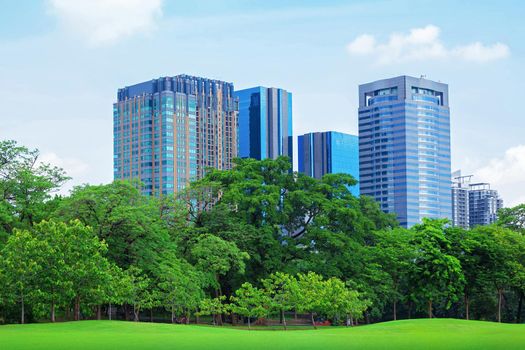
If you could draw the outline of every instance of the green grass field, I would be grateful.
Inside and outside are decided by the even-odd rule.
[[[115,321],[88,321],[48,324],[37,324],[0,326],[0,350],[33,349],[57,350],[62,349],[94,350],[117,349],[135,350],[142,349],[198,349],[245,350],[268,349],[274,350],[285,349],[328,349],[332,350],[345,349],[445,349],[525,349],[525,325],[500,324],[487,322],[440,319],[427,320],[423,319],[381,323],[353,328],[335,327],[325,327],[319,330],[259,331],[215,327],[123,322]]]

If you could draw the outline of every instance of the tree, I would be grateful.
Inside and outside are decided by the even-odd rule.
[[[322,276],[312,272],[305,274],[298,274],[297,277],[298,284],[297,297],[297,308],[299,312],[305,312],[310,313],[312,326],[316,329],[314,314],[319,313],[323,311],[323,302],[322,300],[324,285]]]
[[[212,298],[205,298],[201,300],[199,306],[199,311],[195,314],[202,316],[212,315],[212,319],[213,325],[222,325],[222,317],[220,317],[222,314],[228,312],[229,306],[222,303],[226,300],[226,296],[223,295],[218,297]]]
[[[320,299],[322,312],[337,323],[343,316],[351,321],[345,324],[353,324],[353,320],[362,317],[364,311],[367,307],[369,303],[365,300],[361,300],[358,292],[348,288],[344,282],[337,278],[332,277],[330,279],[323,281],[322,296]]]
[[[251,318],[254,317],[258,318],[263,317],[268,314],[268,306],[271,300],[265,295],[264,291],[253,286],[249,282],[245,282],[235,292],[230,298],[231,303],[230,306],[232,311],[247,318],[249,328],[251,328]]]
[[[11,234],[1,252],[0,259],[0,273],[3,277],[2,283],[4,292],[8,300],[15,301],[20,303],[20,323],[25,324],[26,306],[27,302],[34,298],[39,292],[38,282],[40,273],[46,268],[43,261],[41,252],[50,250],[46,242],[36,239],[28,230],[16,230]]]
[[[410,242],[412,235],[411,231],[401,228],[396,228],[391,230],[385,230],[374,232],[374,243],[370,251],[373,257],[373,261],[389,276],[387,294],[388,299],[391,300],[393,307],[393,319],[397,321],[397,304],[399,299],[403,297],[401,289],[407,282],[408,272],[413,260],[415,256],[415,251]]]
[[[71,289],[74,296],[74,320],[80,320],[81,305],[90,306],[100,305],[105,299],[105,290],[111,279],[111,265],[105,256],[107,252],[107,246],[104,242],[100,241],[91,228],[86,226],[76,219],[68,224],[60,223],[54,223],[59,229],[63,231],[64,238],[67,243],[65,255],[66,259],[66,265],[69,266],[68,273],[66,277],[71,284]]]
[[[126,272],[127,286],[127,290],[125,294],[124,300],[133,306],[134,321],[137,322],[140,320],[140,312],[142,309],[146,309],[155,303],[155,294],[151,280],[138,268],[134,266],[130,266]]]
[[[88,185],[76,187],[69,196],[63,200],[55,214],[59,218],[64,221],[79,220],[85,225],[92,227],[99,239],[104,241],[108,247],[108,258],[124,270],[133,265],[148,273],[151,268],[158,265],[164,255],[175,253],[176,248],[172,243],[169,230],[178,230],[178,220],[182,220],[183,213],[178,203],[165,199],[152,198],[141,195],[139,190],[140,184],[123,181],[116,181],[110,184],[95,186]]]
[[[480,251],[481,253],[478,269],[479,278],[481,278],[495,290],[497,294],[497,303],[496,318],[498,322],[502,322],[502,307],[505,290],[509,288],[516,287],[520,290],[523,283],[522,277],[524,273],[524,266],[518,262],[523,262],[523,252],[525,249],[523,236],[506,228],[494,225],[482,226],[475,227],[472,231],[479,236]]]
[[[298,294],[297,287],[297,281],[294,277],[282,272],[277,272],[262,280],[262,283],[265,289],[265,292],[272,308],[279,311],[284,329],[286,330],[287,328],[285,312],[291,310],[296,306]]]
[[[44,268],[39,275],[39,284],[41,288],[41,292],[40,301],[48,307],[51,322],[55,322],[56,318],[56,309],[60,306],[66,306],[73,296],[73,289],[72,282],[68,277],[72,275],[71,266],[70,264],[72,259],[70,255],[71,246],[77,244],[76,238],[68,233],[68,228],[66,224],[53,221],[44,221],[35,225],[33,233],[36,239],[44,243],[46,248],[40,251]]]
[[[521,204],[511,208],[503,208],[498,211],[498,219],[497,224],[501,226],[505,227],[525,235],[525,204]]]
[[[3,236],[12,232],[14,228],[29,228],[42,220],[48,218],[57,201],[52,201],[52,195],[68,178],[62,169],[39,162],[39,150],[30,150],[24,146],[20,146],[14,141],[0,141],[0,196],[2,200],[0,204],[0,243]]]
[[[197,268],[209,276],[208,283],[215,291],[216,298],[221,295],[220,283],[219,278],[232,270],[242,274],[245,269],[245,261],[249,259],[249,255],[245,252],[239,250],[235,243],[226,241],[216,236],[208,234],[205,234],[198,237],[197,241],[191,250],[191,254],[192,258],[195,263]]]
[[[161,303],[167,310],[171,312],[171,322],[174,323],[176,313],[185,312],[186,323],[189,323],[189,317],[191,312],[196,311],[203,297],[202,284],[202,276],[190,265],[184,262],[175,260],[163,262],[159,269],[158,284],[161,299]]]
[[[428,219],[423,219],[423,223],[413,227],[414,235],[411,244],[413,244],[417,253],[412,264],[411,279],[410,283],[414,286],[413,294],[416,300],[425,300],[427,304],[428,315],[429,319],[433,317],[433,307],[435,302],[443,302],[447,309],[458,299],[458,295],[463,289],[464,277],[459,260],[455,257],[449,254],[451,250],[450,242],[444,233],[444,226],[447,222],[446,220]]]

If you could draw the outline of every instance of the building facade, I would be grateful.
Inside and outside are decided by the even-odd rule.
[[[464,176],[461,175],[461,171],[457,171],[452,174],[452,187],[451,191],[452,199],[452,222],[453,226],[461,227],[467,229],[470,227],[469,195],[470,185],[472,175]]]
[[[461,227],[466,229],[481,225],[488,225],[496,222],[498,217],[496,212],[503,207],[503,201],[496,190],[491,189],[490,184],[486,183],[471,183],[472,175],[462,176],[460,171],[455,171],[452,176],[452,192],[453,214],[452,222],[453,226]]]
[[[470,228],[481,225],[489,225],[496,222],[498,217],[497,214],[498,210],[503,207],[503,201],[499,196],[497,191],[490,188],[490,184],[486,183],[477,183],[473,184],[470,184],[469,195],[469,224]]]
[[[452,219],[451,196],[450,119],[447,85],[422,78],[401,76],[377,81],[359,86],[359,143],[360,165],[360,193],[375,198],[385,212],[395,213],[402,227],[410,227],[421,222],[424,217]]]
[[[235,95],[239,100],[239,157],[244,158],[252,158],[260,160],[268,158],[274,159],[280,156],[287,156],[293,161],[292,105],[292,94],[282,89],[277,88],[256,87],[252,88],[235,91]]]
[[[343,173],[351,175],[359,182],[359,140],[357,136],[333,131],[304,134],[298,137],[298,163],[299,171],[307,175],[318,179],[328,173]],[[349,188],[353,195],[359,196],[359,185]]]
[[[143,193],[149,195],[169,194],[181,190],[192,180],[202,177],[206,168],[228,169],[232,167],[232,159],[237,156],[237,104],[233,94],[233,84],[221,81],[185,75],[171,77],[165,77],[126,87],[118,90],[117,101],[113,106],[114,120],[114,179],[139,179],[143,184]]]

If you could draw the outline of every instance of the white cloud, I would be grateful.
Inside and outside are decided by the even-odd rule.
[[[508,57],[510,53],[509,47],[501,43],[496,43],[492,45],[485,45],[478,42],[456,47],[448,48],[440,41],[440,28],[433,25],[428,25],[425,27],[412,29],[407,33],[392,33],[387,41],[383,43],[378,42],[375,36],[367,34],[360,35],[347,45],[347,50],[350,55],[355,56],[374,56],[376,64],[387,64],[420,61],[454,59],[471,62],[488,62]]]
[[[67,30],[79,34],[87,40],[89,44],[94,46],[111,44],[123,38],[132,36],[137,33],[145,32],[149,32],[154,29],[156,20],[162,16],[162,4],[163,0],[49,0],[51,13],[55,15]]]
[[[520,145],[510,148],[506,151],[503,157],[490,160],[488,164],[480,168],[474,172],[476,181],[487,182],[491,184],[491,188],[498,190],[504,201],[505,206],[513,206],[518,204],[525,203],[525,145]]]
[[[77,185],[88,183],[89,172],[90,168],[88,164],[79,159],[75,158],[61,157],[53,152],[46,152],[41,154],[38,160],[40,164],[49,164],[63,169],[67,176],[71,177],[71,180],[67,181],[57,192],[59,194],[66,195]]]
[[[40,163],[50,164],[61,168],[65,170],[66,174],[71,177],[75,177],[85,175],[85,174],[89,168],[87,164],[80,160],[75,158],[63,158],[59,156],[53,152],[48,152],[40,155],[39,160]]]

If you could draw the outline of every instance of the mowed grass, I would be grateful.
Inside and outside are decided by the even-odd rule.
[[[382,323],[352,328],[338,327],[324,327],[318,330],[258,331],[229,328],[109,321],[87,321],[47,324],[12,325],[0,326],[0,350],[32,349],[51,350],[69,349],[88,350],[123,349],[129,350],[142,349],[173,349],[188,350],[197,349],[246,350],[269,349],[273,350],[286,349],[329,349],[333,350],[344,349],[490,349],[525,349],[525,325],[501,324],[487,322],[446,319],[421,319]]]

